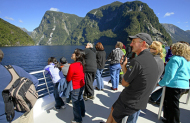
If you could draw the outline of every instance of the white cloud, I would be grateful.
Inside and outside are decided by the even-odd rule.
[[[184,23],[189,23],[187,22],[186,22]]]
[[[178,22],[176,23],[181,23],[179,22]]]
[[[50,11],[59,11],[59,9],[57,8],[50,8]]]
[[[190,27],[188,25],[185,27]]]
[[[167,12],[164,16],[164,17],[169,16],[170,16],[175,13],[173,12],[169,12],[171,13]]]
[[[21,20],[18,21],[21,23],[23,23],[23,21]]]
[[[156,14],[159,15],[161,13]]]
[[[9,20],[13,20],[14,22],[14,19],[6,16],[5,18]]]

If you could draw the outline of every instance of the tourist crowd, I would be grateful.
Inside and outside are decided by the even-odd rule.
[[[166,87],[166,90],[164,102],[164,118],[161,120],[165,123],[180,123],[179,99],[183,93],[189,90],[190,68],[190,47],[188,43],[182,41],[172,44],[168,50],[167,54],[166,54],[163,42],[157,41],[153,41],[150,35],[146,33],[140,33],[133,36],[128,36],[131,41],[129,48],[131,47],[133,55],[128,55],[131,52],[125,51],[125,46],[122,42],[118,41],[110,54],[106,57],[106,53],[101,42],[97,43],[94,48],[92,43],[87,43],[85,49],[75,49],[71,57],[74,63],[68,63],[65,57],[60,58],[60,62],[59,63],[55,57],[49,57],[47,66],[44,69],[46,75],[50,75],[54,86],[54,90],[53,94],[55,99],[55,110],[63,109],[66,108],[66,103],[72,103],[74,119],[72,119],[71,123],[82,123],[82,119],[85,115],[86,110],[84,101],[95,99],[94,90],[95,89],[99,91],[104,91],[104,83],[102,78],[102,74],[105,66],[105,62],[110,61],[110,67],[109,67],[112,86],[110,90],[117,91],[120,82],[125,87],[114,104],[112,105],[110,114],[106,122],[107,123],[121,123],[123,118],[127,116],[127,123],[136,123],[141,110],[146,109],[147,103],[158,104],[163,90],[161,89],[152,93],[156,86]],[[10,74],[7,72],[0,73],[0,82],[5,81],[4,74]],[[0,49],[0,63],[3,58],[3,53]],[[95,78],[97,85],[95,88],[93,85]],[[62,96],[67,97],[66,102],[63,101]],[[2,65],[0,65],[1,70],[6,71]],[[15,66],[15,69],[21,69]],[[125,54],[129,56],[124,57]]]

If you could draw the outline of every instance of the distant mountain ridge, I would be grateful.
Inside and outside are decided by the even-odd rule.
[[[170,35],[168,34],[159,22],[157,17],[154,13],[152,9],[150,9],[146,3],[143,3],[139,1],[135,1],[133,2],[129,2],[123,3],[119,2],[115,2],[90,11],[80,23],[77,27],[68,38],[65,43],[65,44],[78,45],[83,45],[87,43],[88,42],[94,43],[98,42],[102,42],[104,44],[110,44],[115,45],[116,41],[121,41],[126,44],[126,41],[129,41],[128,38],[129,35],[134,35],[141,32],[149,33],[151,36],[153,40],[163,41],[168,43],[168,45],[172,43]]]
[[[90,11],[86,15],[84,18],[79,17],[75,15],[68,14],[60,12],[48,11],[45,13],[39,26],[32,32],[31,37],[35,41],[37,45],[84,45],[88,42],[94,43],[101,42],[106,45],[115,45],[116,41],[120,41],[126,44],[126,41],[129,41],[128,38],[129,35],[134,35],[141,32],[149,33],[154,41],[155,40],[166,42],[170,45],[172,43],[170,35],[166,32],[162,25],[159,22],[157,17],[154,13],[152,9],[149,8],[147,4],[139,1],[130,2],[122,3],[117,1],[112,3]]]
[[[31,32],[24,28],[18,27],[25,32],[30,36],[32,32]]]
[[[4,20],[0,18],[0,46],[28,46],[33,45],[35,44],[31,37],[25,32],[20,29],[20,28],[15,26]]]
[[[189,43],[190,43],[190,30],[185,31],[176,26],[172,24],[170,24],[162,23],[163,26],[170,35],[172,39],[172,42],[175,43],[178,41],[185,41]]]
[[[82,19],[82,17],[78,17],[78,16],[73,14],[69,14],[61,12],[50,11],[46,11],[39,26],[35,29],[34,30],[31,35],[32,39],[36,42],[36,45],[63,45],[68,36],[69,36],[79,23]]]

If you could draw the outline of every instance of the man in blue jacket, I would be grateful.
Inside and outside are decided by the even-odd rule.
[[[11,74],[9,72],[1,63],[2,59],[3,61],[4,54],[2,50],[0,48],[0,92],[2,92],[7,85],[8,85],[12,78]],[[15,65],[12,65],[13,67],[20,77],[25,77],[29,79],[34,83],[34,84],[36,88],[39,82],[37,78],[32,75],[31,75],[28,73],[23,69],[22,68]],[[5,107],[3,99],[2,94],[0,94],[0,123],[6,123],[8,122],[6,118],[5,111]],[[15,111],[15,116],[13,120],[14,120],[21,116],[23,113]]]

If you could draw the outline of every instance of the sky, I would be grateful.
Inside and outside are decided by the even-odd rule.
[[[27,29],[28,31],[32,31],[40,25],[43,16],[44,16],[45,12],[49,10],[62,12],[65,13],[74,14],[80,17],[85,17],[88,12],[92,10],[111,3],[117,1],[115,0],[0,0],[0,18],[16,26]],[[154,12],[157,16],[159,20],[160,23],[165,23],[172,24],[176,26],[185,31],[190,29],[190,0],[139,0],[142,2],[146,3]],[[123,3],[127,2],[131,2],[133,0],[116,0]]]

